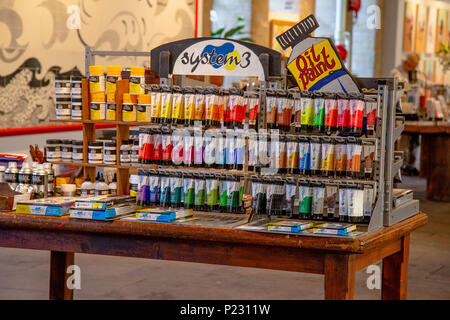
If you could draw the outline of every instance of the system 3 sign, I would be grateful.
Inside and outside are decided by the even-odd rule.
[[[214,40],[210,39],[198,42],[188,47],[178,55],[173,68],[173,74],[188,75],[211,75],[234,76],[255,76],[260,79],[264,79],[264,72],[258,56],[253,51],[237,42],[229,40]]]

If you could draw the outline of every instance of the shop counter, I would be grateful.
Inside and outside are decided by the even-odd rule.
[[[57,217],[35,216],[9,212],[0,214],[0,246],[4,247],[43,250],[51,251],[49,299],[73,299],[73,291],[66,288],[66,281],[70,274],[66,273],[67,267],[74,264],[74,253],[96,254],[214,264],[324,274],[325,299],[353,299],[354,293],[355,272],[383,259],[382,282],[382,299],[406,299],[410,234],[414,230],[426,224],[428,219],[426,214],[420,213],[395,225],[351,239],[260,233],[233,229],[122,221],[118,220],[110,222],[70,219],[69,217]]]

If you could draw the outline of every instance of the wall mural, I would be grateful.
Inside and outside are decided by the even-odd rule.
[[[98,50],[131,51],[148,51],[161,44],[194,36],[195,0],[18,0],[1,0],[0,5],[0,79],[0,128],[5,128],[46,125],[55,117],[54,98],[54,85],[55,77],[60,74],[68,74],[77,69],[84,72],[84,53],[86,44]],[[96,63],[106,65],[149,65],[148,58],[96,57]]]

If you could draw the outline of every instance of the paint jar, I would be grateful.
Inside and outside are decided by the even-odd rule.
[[[206,183],[203,174],[198,174],[198,173],[194,175],[194,188],[195,192],[194,205],[195,210],[200,211],[204,210],[205,208],[206,196]]]
[[[375,141],[363,140],[365,141],[362,141],[363,152],[363,156],[364,178],[367,179],[373,179],[374,168],[375,146]]]
[[[248,93],[248,94],[245,101],[246,107],[249,111],[249,128],[255,129],[256,127],[258,117],[259,101],[258,95],[255,93]]]
[[[100,142],[89,142],[88,145],[88,163],[95,164],[102,164],[103,162],[103,142],[98,141]]]
[[[170,199],[171,207],[176,208],[178,208],[182,206],[181,200],[182,184],[182,179],[180,173],[176,172],[172,172],[170,178]]]
[[[193,166],[194,162],[194,140],[193,133],[190,129],[185,131],[184,140],[184,151],[183,160],[184,166],[191,167]]]
[[[364,219],[363,219],[365,223],[369,223],[371,218],[375,196],[374,189],[372,185],[367,184],[367,186],[365,183],[363,193],[364,193],[363,206],[364,215]]]
[[[370,136],[374,135],[375,131],[376,121],[377,115],[378,103],[377,99],[369,97],[365,97],[365,109],[366,119],[367,127],[366,125],[367,131],[367,135]]]
[[[168,124],[172,122],[172,111],[173,99],[173,95],[170,89],[170,87],[166,86],[162,86],[161,101],[161,123],[163,123]]]
[[[257,133],[253,131],[254,132],[250,132],[248,140],[248,171],[253,171],[255,168],[257,164],[258,150],[258,135]]]
[[[156,123],[161,123],[161,97],[160,86],[158,85],[152,85],[151,88],[150,96],[151,96],[150,100],[151,106],[151,122]]]
[[[235,168],[238,170],[242,170],[244,165],[246,148],[245,145],[245,135],[243,130],[242,129],[238,129],[235,133],[235,155],[236,159]]]
[[[173,95],[172,110],[171,123],[175,125],[176,124],[184,124],[184,98],[182,90],[180,86],[173,86]]]
[[[137,115],[137,121],[144,122],[151,122],[151,112],[152,108],[151,101],[151,94],[141,94],[138,96]]]
[[[172,134],[172,143],[173,147],[172,152],[172,163],[175,165],[183,165],[184,157],[184,136],[186,132],[185,130],[174,130]]]
[[[293,107],[290,102],[290,98],[286,92],[282,90],[277,90],[277,118],[276,122],[277,126],[278,129],[286,132],[289,131],[290,127],[292,112],[292,107]]]
[[[194,179],[191,173],[184,172],[183,177],[183,181],[184,201],[184,208],[187,209],[192,209],[194,208],[195,198],[195,184]]]
[[[205,94],[206,90],[205,89],[201,87],[197,87],[195,91],[195,104],[194,117],[194,121],[200,121],[201,125],[205,125],[206,106],[205,103]]]
[[[196,128],[195,130],[194,128],[194,157],[193,166],[196,167],[202,167],[204,163],[204,141],[202,133],[202,131]]]
[[[209,211],[216,211],[218,208],[219,183],[219,181],[215,174],[207,173],[205,176],[206,198],[206,209]]]
[[[82,77],[80,76],[72,76],[71,79],[71,95],[74,96],[81,96],[82,94]]]
[[[106,97],[107,100],[106,105],[106,120],[116,120],[116,107],[115,94],[107,94]]]
[[[295,131],[297,132],[301,132],[301,99],[299,98],[295,98],[294,101],[294,121]]]
[[[332,138],[324,136],[325,137],[321,137],[322,146],[321,153],[321,166],[322,176],[329,177],[333,177],[335,172],[335,142]]]
[[[314,129],[318,132],[324,132],[324,123],[325,105],[324,107],[325,101],[325,94],[321,92],[315,92],[313,93],[314,105]]]
[[[83,142],[84,141],[78,140],[73,140],[72,143],[72,162],[77,163],[81,163],[84,161]]]
[[[50,139],[46,140],[46,158],[47,162],[57,162],[61,161],[61,140],[55,139]]]
[[[217,131],[215,130],[206,130],[204,136],[204,166],[208,168],[214,168],[216,163],[216,155],[217,151],[216,146],[217,141],[216,138]]]
[[[131,67],[130,69],[129,86],[129,93],[133,95],[145,94],[145,67]]]
[[[91,94],[90,119],[93,120],[105,120],[106,118],[106,112],[105,93],[103,92],[99,92]]]
[[[326,198],[325,199],[326,207],[327,219],[331,221],[337,220],[336,214],[336,210],[338,201],[338,190],[337,185],[336,185],[332,183],[328,183],[325,188],[325,194]]]
[[[348,220],[348,204],[347,187],[344,185],[340,185],[338,194],[339,196],[339,221],[342,222],[347,222]]]
[[[346,176],[347,164],[347,142],[346,138],[340,137],[335,137],[335,141],[336,145],[335,144],[336,156],[336,163],[335,168],[337,178],[338,177],[344,177]]]
[[[103,154],[104,164],[106,164],[113,165],[117,163],[117,154],[116,143],[115,141],[113,142],[105,142],[104,147],[104,156]]]
[[[70,95],[65,95],[67,96],[58,95],[60,96],[56,96],[56,119],[59,120],[70,120],[72,111],[71,104],[71,99]]]
[[[226,131],[224,130],[219,130],[217,131],[216,142],[216,168],[221,169],[222,169],[226,168],[227,164],[227,157],[228,153],[227,146]]]
[[[164,127],[162,128],[161,129],[161,146],[162,150],[161,155],[161,164],[164,165],[171,165],[172,163],[172,152],[173,148],[171,131],[168,127]]]
[[[297,180],[294,178],[286,178],[285,191],[285,199],[286,203],[285,208],[285,214],[289,216],[290,217],[295,216],[293,215],[297,216],[296,212],[294,212],[295,201],[297,189]]]
[[[321,171],[321,162],[322,158],[321,153],[321,142],[319,137],[310,137],[311,165],[311,174],[314,175],[320,175]]]
[[[123,166],[130,165],[131,161],[131,149],[132,141],[130,140],[124,140],[123,139],[122,144],[120,147],[120,165],[125,165]]]
[[[184,90],[184,120],[185,118],[184,124],[187,126],[194,125],[195,115],[195,89],[191,87],[185,87]]]
[[[139,140],[137,139],[132,139],[133,142],[131,148],[131,165],[136,166],[139,164]]]
[[[64,95],[62,96],[70,95],[71,93],[71,84],[70,77],[61,75],[62,76],[56,76],[55,79],[55,96],[59,96]]]
[[[153,127],[151,131],[152,133],[152,138],[153,150],[151,147],[150,150],[153,151],[150,155],[151,163],[159,165],[161,164],[162,154],[162,141],[161,128],[157,127]]]
[[[301,91],[300,104],[301,102],[301,127],[302,131],[309,132],[313,130],[314,126],[315,114],[315,110],[314,101],[311,93],[307,91]]]
[[[139,176],[135,174],[131,174],[129,179],[130,187],[129,195],[137,197],[138,192]]]
[[[352,94],[350,97],[350,133],[354,134],[355,136],[359,136],[362,134],[363,118],[365,108],[363,96],[358,94]]]
[[[121,66],[107,66],[106,69],[106,94],[115,94],[117,86],[117,81],[122,79],[121,76],[122,70]]]
[[[95,66],[89,66],[89,90],[90,94],[100,93],[101,92],[105,93],[106,89],[106,84],[104,70],[104,66],[102,65],[99,65]]]
[[[364,211],[364,192],[362,184],[353,184],[347,189],[348,215],[348,221],[351,223],[359,223],[363,222],[364,216],[363,217]]]
[[[286,135],[287,159],[287,172],[291,174],[298,174],[299,172],[299,146],[298,139],[296,136],[292,135]]]
[[[171,201],[170,203],[171,198],[170,177],[168,173],[164,170],[159,170],[160,180],[160,198],[159,205],[166,208],[171,206]]]
[[[71,162],[72,160],[72,141],[67,139],[63,139],[62,141],[61,139],[61,161],[66,162]]]
[[[136,109],[137,96],[126,93],[123,94],[122,115],[122,121],[137,121],[137,107]]]
[[[299,182],[299,215],[300,219],[311,219],[312,201],[313,193],[312,188],[307,180],[300,179]]]
[[[333,94],[328,94],[325,98],[324,107],[325,105],[325,111],[324,126],[325,132],[329,133],[333,133],[336,132],[337,128],[337,116],[338,112],[337,101],[336,96]]]
[[[277,113],[278,108],[277,107],[277,97],[275,91],[271,90],[267,90],[266,93],[266,118],[267,128],[270,129],[275,129],[276,127]]]
[[[312,203],[312,215],[314,220],[323,220],[323,216],[325,199],[325,185],[319,182],[313,182],[312,185],[313,192]]]
[[[346,134],[350,133],[350,103],[349,96],[344,93],[340,93],[336,95],[338,99],[337,101],[338,109],[338,129],[341,134]]]
[[[304,136],[300,136],[298,137],[299,145],[299,174],[304,175],[310,175],[311,173],[311,160],[310,143],[308,137]]]

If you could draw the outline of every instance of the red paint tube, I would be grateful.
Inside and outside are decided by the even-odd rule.
[[[348,134],[350,131],[350,103],[349,96],[346,94],[341,93],[337,95],[338,99],[337,101],[338,107],[338,129],[341,134]]]
[[[162,146],[161,155],[161,163],[164,165],[170,165],[172,161],[172,156],[171,158],[173,146],[172,142],[171,131],[167,127],[163,127],[162,129],[162,133],[161,137],[162,143],[161,148]]]
[[[246,97],[246,108],[248,108],[249,112],[249,124],[250,128],[256,128],[257,117],[258,113],[259,105],[259,100],[257,95],[255,94],[250,94],[250,95]]]
[[[329,94],[325,99],[325,119],[324,123],[325,129],[326,132],[331,133],[336,132],[337,128],[337,112],[338,114],[337,101],[336,96],[333,94]]]
[[[364,110],[364,102],[363,98],[359,95],[352,95],[351,99],[350,100],[350,132],[358,136],[362,134],[362,129]]]
[[[367,121],[367,134],[369,135],[373,135],[375,130],[376,121],[377,113],[377,99],[368,97],[370,98],[365,98],[365,106]]]
[[[152,137],[153,147],[152,152],[150,158],[153,164],[161,164],[162,152],[161,130],[157,128],[153,128],[152,131]]]

